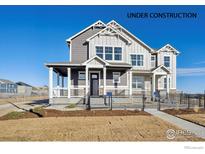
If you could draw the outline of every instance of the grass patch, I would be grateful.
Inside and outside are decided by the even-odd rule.
[[[15,119],[22,118],[23,117],[25,113],[24,112],[20,112],[14,111],[9,113],[5,116],[9,119]]]
[[[40,113],[43,111],[43,107],[36,107],[32,109],[34,113],[35,112]]]
[[[77,105],[73,103],[71,104],[70,104],[64,108],[75,108],[76,106]]]

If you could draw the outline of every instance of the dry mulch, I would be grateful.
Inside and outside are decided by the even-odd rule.
[[[28,112],[19,112],[14,114],[17,114],[13,116],[13,114],[11,117],[11,113],[9,113],[1,117],[0,116],[0,120],[20,119],[29,118],[35,118],[52,117],[81,117],[96,116],[126,116],[141,115],[150,116],[150,114],[143,111],[139,111],[137,110],[133,111],[127,110],[89,110],[67,111],[63,111],[52,109],[40,109],[42,110],[34,111],[32,110]]]
[[[179,110],[175,109],[166,109],[162,111],[169,114],[176,116],[175,115],[190,114],[205,114],[205,109],[200,109],[197,111],[193,109],[177,109]]]

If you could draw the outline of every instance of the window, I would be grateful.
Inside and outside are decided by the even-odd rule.
[[[131,62],[132,66],[136,66],[136,55],[131,55]]]
[[[120,47],[115,47],[114,50],[114,60],[122,60],[122,48]]]
[[[167,87],[167,78],[165,76],[164,81],[164,89],[168,88]]]
[[[101,46],[96,46],[96,55],[103,59],[103,47]]]
[[[113,72],[113,83],[120,83],[120,72]]]
[[[155,55],[152,55],[151,58],[151,67],[156,67],[156,59]]]
[[[168,56],[164,56],[164,66],[166,67],[170,67],[170,57]]]
[[[113,58],[112,53],[113,55],[112,48],[113,47],[105,47],[105,60],[112,60]]]
[[[78,74],[78,79],[81,80],[85,80],[85,72],[83,71],[79,71]]]
[[[143,60],[144,60],[144,56],[142,55],[137,55],[133,54],[132,56],[131,54],[131,62],[132,66],[143,66],[144,65]]]
[[[144,89],[144,77],[140,76],[133,76],[132,79],[132,88],[140,89]]]

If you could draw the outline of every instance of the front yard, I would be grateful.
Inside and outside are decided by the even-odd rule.
[[[10,114],[10,118],[15,119],[16,120],[7,120],[9,118],[7,114],[7,119],[5,117],[0,120],[0,140],[3,141],[171,141],[166,137],[166,130],[171,129],[177,130],[180,129],[160,119],[150,115],[145,112],[137,111],[125,111],[127,110],[107,111],[103,110],[97,111],[78,111],[74,112],[66,111],[58,111],[59,116],[56,118],[54,113],[57,112],[53,110],[47,112],[47,116],[39,109],[35,111],[44,115],[43,119],[37,116],[32,118],[26,117],[22,115],[17,119],[13,118]],[[172,141],[202,141],[202,139],[196,137],[192,135],[193,136],[176,136]]]

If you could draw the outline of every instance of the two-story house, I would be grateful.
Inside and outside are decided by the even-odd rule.
[[[176,57],[179,53],[175,48],[168,44],[159,49],[156,50],[150,47],[122,26],[113,20],[106,24],[101,21],[98,21],[72,36],[66,40],[70,51],[70,57],[69,62],[50,63],[46,63],[46,65],[49,69],[49,94],[50,102],[53,102],[53,98],[60,97],[72,98],[73,97],[83,97],[87,95],[101,96],[106,95],[107,92],[112,92],[112,94],[118,96],[125,95],[130,96],[144,92],[153,95],[156,90],[165,91],[168,93],[176,91]],[[56,84],[53,80],[53,71],[57,75],[56,80],[57,78]],[[67,77],[67,85],[63,82]]]

